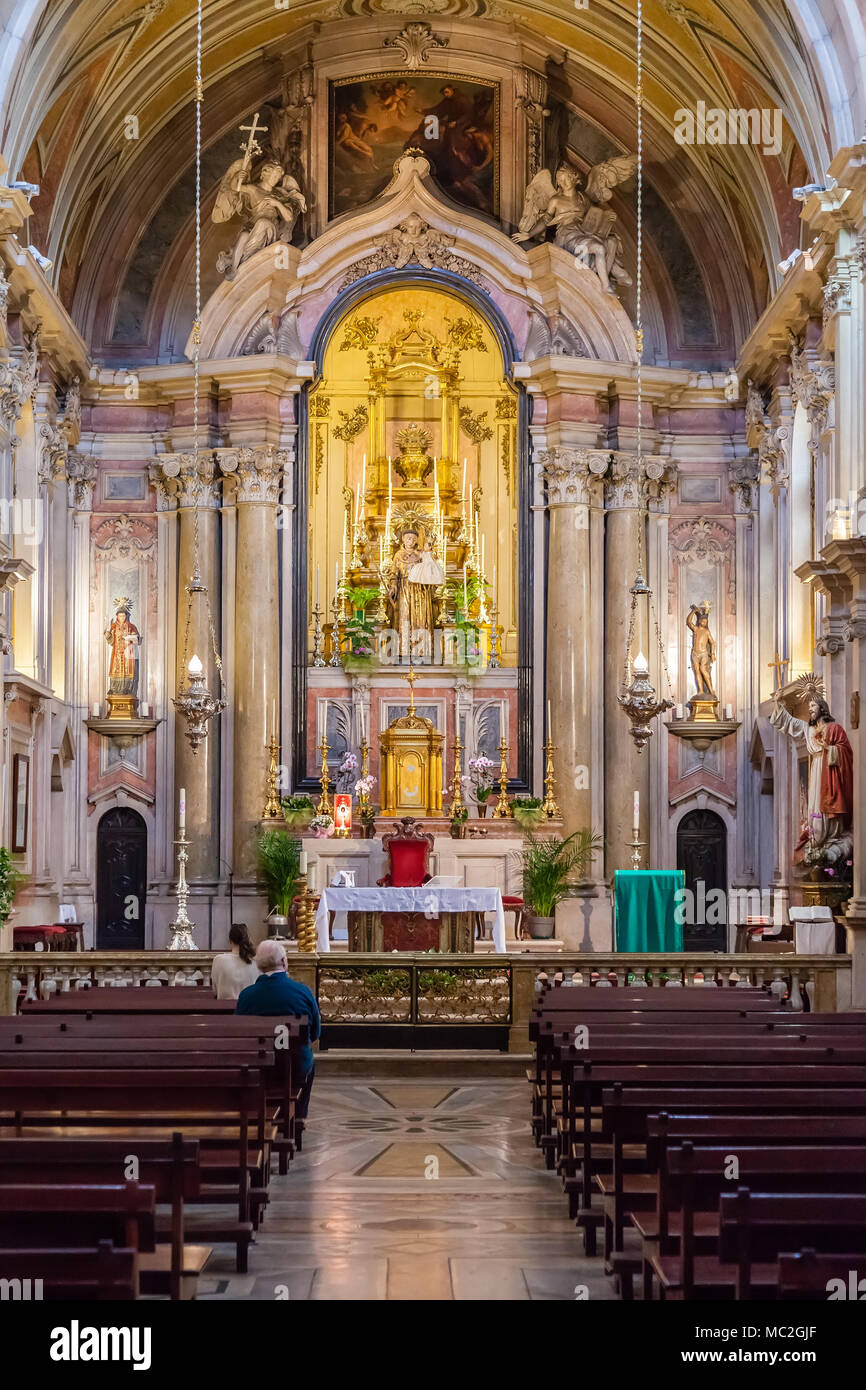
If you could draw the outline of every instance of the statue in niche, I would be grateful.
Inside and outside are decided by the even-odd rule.
[[[109,664],[109,686],[108,701],[112,717],[135,717],[137,713],[138,653],[137,649],[141,640],[139,631],[131,620],[131,600],[125,596],[114,599],[115,617],[104,632],[104,636],[111,649]]]
[[[232,163],[221,181],[212,213],[214,223],[224,223],[235,217],[243,218],[243,226],[231,252],[221,252],[217,259],[217,268],[227,280],[232,280],[243,263],[262,249],[277,242],[290,244],[298,216],[307,209],[307,204],[298,182],[277,159],[266,159],[253,175],[253,159],[262,152],[256,138],[257,134],[266,133],[267,128],[258,126],[256,115],[251,126],[242,128],[250,131],[243,158]]]
[[[617,156],[594,166],[587,175],[585,191],[578,191],[583,176],[568,162],[561,163],[553,180],[548,169],[539,170],[526,189],[523,211],[514,240],[522,242],[543,235],[549,227],[555,229],[555,243],[570,253],[597,276],[603,290],[613,296],[617,293],[611,282],[628,286],[633,282],[622,264],[622,244],[616,229],[616,214],[607,207],[614,187],[632,175],[636,167],[636,155]]]
[[[712,667],[716,660],[716,643],[709,629],[709,604],[705,602],[700,605],[692,604],[685,620],[692,634],[692,644],[690,662],[696,685],[696,697],[717,700],[712,681]]]
[[[406,527],[401,533],[399,547],[392,558],[386,596],[389,624],[399,638],[399,652],[402,663],[414,660],[430,662],[432,658],[433,640],[436,624],[434,589],[446,581],[444,571],[435,559],[429,541],[420,549],[418,531]]]
[[[794,851],[794,860],[807,868],[850,863],[853,846],[852,828],[853,808],[853,752],[844,728],[834,720],[824,695],[820,677],[809,675],[796,682],[795,693],[807,699],[808,721],[793,717],[783,705],[781,691],[774,691],[774,708],[770,716],[771,722],[790,738],[803,738],[809,757],[807,820]]]

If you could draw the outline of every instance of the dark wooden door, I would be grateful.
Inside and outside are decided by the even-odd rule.
[[[101,819],[97,829],[97,949],[145,949],[145,915],[147,868],[147,828],[141,816],[128,807],[110,809]]]
[[[677,831],[677,867],[685,871],[686,889],[691,895],[686,904],[691,907],[684,920],[684,949],[689,950],[727,951],[727,889],[726,825],[716,813],[705,810],[697,810],[687,814],[680,822]]]

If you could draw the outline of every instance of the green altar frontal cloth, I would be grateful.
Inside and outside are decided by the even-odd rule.
[[[683,925],[677,918],[677,908],[684,900],[675,895],[686,886],[684,870],[616,870],[614,877],[614,948],[618,953],[683,952]]]

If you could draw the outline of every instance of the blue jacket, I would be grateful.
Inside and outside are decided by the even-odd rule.
[[[320,1039],[321,1028],[320,1015],[314,995],[306,985],[294,980],[284,970],[261,974],[255,982],[241,991],[237,1001],[236,1013],[240,1015],[271,1016],[306,1015],[310,1024],[310,1042]],[[313,1049],[308,1042],[301,1051],[300,1058],[304,1072],[310,1071],[314,1064]]]

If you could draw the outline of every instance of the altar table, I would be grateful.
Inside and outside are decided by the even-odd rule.
[[[330,952],[329,925],[330,913],[346,914],[350,912],[373,913],[421,913],[430,918],[451,914],[468,914],[487,913],[494,913],[493,936],[494,952],[505,953],[505,924],[501,889],[488,887],[452,888],[422,886],[413,888],[375,887],[326,887],[321,894],[316,915],[317,947],[319,952]]]

